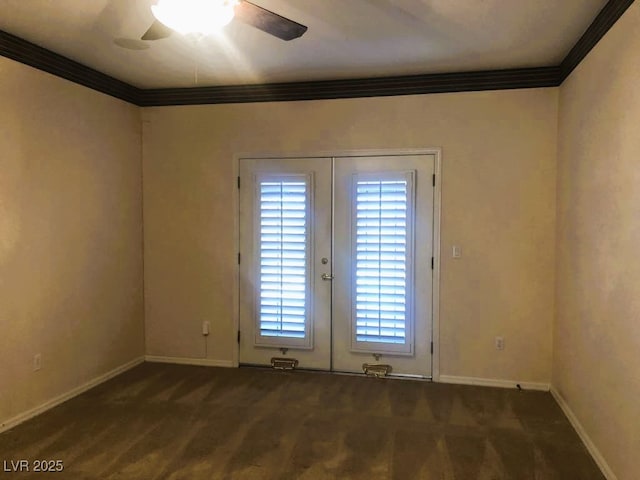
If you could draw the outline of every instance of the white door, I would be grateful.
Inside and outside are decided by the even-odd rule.
[[[401,155],[393,156],[287,159],[243,159],[240,163],[240,363],[268,365],[273,357],[296,358],[299,368],[362,372],[364,364],[383,364],[391,366],[391,374],[431,376],[433,215],[433,191],[434,155]]]
[[[333,284],[333,368],[339,371],[362,372],[364,363],[390,365],[392,374],[431,376],[433,215],[435,159],[433,155],[407,155],[403,156],[352,157],[335,159],[334,277]]]
[[[240,362],[246,364],[269,365],[273,357],[296,358],[299,362],[298,368],[330,370],[331,302],[331,281],[322,280],[322,273],[330,274],[331,240],[331,160],[324,158],[300,159],[244,159],[240,161]]]

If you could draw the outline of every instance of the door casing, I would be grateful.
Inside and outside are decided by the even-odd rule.
[[[293,158],[303,160],[307,158],[330,157],[360,157],[406,155],[433,155],[435,176],[433,215],[433,252],[434,260],[433,277],[432,330],[433,353],[432,358],[432,381],[438,382],[440,377],[439,333],[440,329],[439,317],[440,297],[440,236],[442,173],[441,159],[443,150],[437,146],[432,148],[404,149],[342,150],[294,152],[240,153],[235,154],[233,160],[233,182],[236,183],[239,176],[241,159],[282,159]],[[240,265],[236,262],[233,281],[233,330],[230,340],[234,346],[232,362],[234,368],[239,366],[239,346],[237,342],[237,335],[239,330],[240,310]],[[234,227],[233,225],[235,251],[232,258],[236,259],[240,250],[240,201],[239,188],[233,188]]]

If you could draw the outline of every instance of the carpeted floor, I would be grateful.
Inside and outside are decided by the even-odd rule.
[[[584,480],[604,478],[549,393],[438,384],[406,380],[379,379],[305,372],[281,372],[253,369],[228,369],[152,364],[144,364],[0,436],[0,478],[17,479],[25,478],[166,480],[233,479],[447,479]],[[65,464],[63,473],[7,473],[1,468],[21,460],[59,460]]]

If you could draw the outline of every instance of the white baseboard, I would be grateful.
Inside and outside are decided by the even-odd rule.
[[[232,360],[222,360],[198,358],[193,358],[171,357],[161,356],[145,355],[145,362],[160,363],[164,363],[186,365],[221,367],[225,367],[230,368],[234,366]]]
[[[517,388],[517,384],[524,390],[528,390],[549,391],[551,386],[547,383],[543,383],[520,381],[514,380],[492,379],[476,377],[469,377],[446,375],[440,375],[438,381],[438,382],[442,383],[483,386],[506,388]]]
[[[617,480],[617,476],[613,472],[606,461],[589,436],[586,431],[573,412],[566,401],[558,391],[552,386],[550,392],[567,417],[600,469],[607,480]]]
[[[144,362],[144,357],[139,357],[106,373],[95,378],[71,390],[48,401],[38,406],[9,419],[0,423],[0,433],[6,431],[59,405],[72,398],[77,396],[106,381]]]

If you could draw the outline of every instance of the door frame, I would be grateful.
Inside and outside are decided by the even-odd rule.
[[[434,259],[432,297],[432,340],[433,344],[432,367],[432,381],[438,382],[440,377],[440,348],[439,344],[440,334],[440,251],[442,170],[441,165],[442,150],[439,146],[431,148],[397,149],[330,150],[326,151],[282,152],[252,153],[237,153],[233,155],[232,181],[236,186],[240,168],[240,161],[244,159],[280,159],[294,158],[299,159],[325,157],[331,158],[340,157],[394,156],[413,155],[434,155],[435,184],[434,189],[433,220],[433,253]],[[240,265],[236,262],[233,278],[233,330],[230,340],[234,346],[232,361],[233,367],[239,367],[239,345],[237,341],[237,334],[239,330],[240,310]],[[235,251],[233,255],[235,259],[240,251],[240,201],[239,188],[234,187],[232,203],[234,211],[234,221],[233,230]]]

